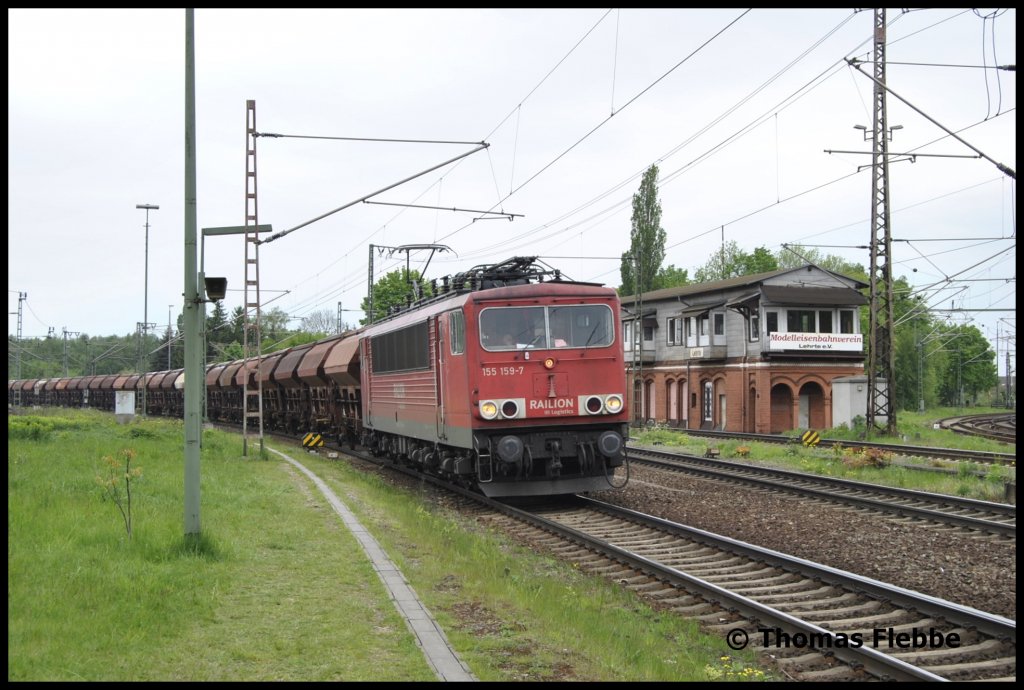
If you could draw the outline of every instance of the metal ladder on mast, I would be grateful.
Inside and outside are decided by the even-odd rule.
[[[250,418],[258,419],[260,454],[262,458],[264,447],[261,359],[258,224],[255,100],[246,100],[246,126],[245,263],[243,348],[244,393],[242,402],[243,410],[243,455],[248,456],[248,423]],[[255,381],[255,386],[250,385],[249,362],[252,358],[256,360],[252,376]],[[252,397],[256,398],[253,405],[249,403]]]

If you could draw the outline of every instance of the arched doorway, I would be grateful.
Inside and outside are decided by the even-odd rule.
[[[748,401],[746,419],[746,424],[745,433],[756,433],[756,414],[757,408],[756,403],[757,399],[756,388],[751,386],[748,393]]]
[[[669,380],[666,385],[667,417],[669,427],[679,427],[679,415],[678,382],[675,380]]]
[[[701,411],[701,420],[700,429],[714,429],[714,407],[715,403],[714,388],[713,382],[705,380],[702,384]]]
[[[824,395],[822,388],[817,382],[809,382],[801,386],[799,396],[799,412],[798,429],[815,429],[819,430],[828,428],[829,424],[825,418]]]
[[[785,384],[777,384],[771,388],[771,420],[770,433],[778,433],[795,428],[792,417],[792,390]]]

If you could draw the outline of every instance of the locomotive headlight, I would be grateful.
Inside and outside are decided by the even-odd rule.
[[[516,418],[519,413],[519,407],[516,401],[512,400],[505,400],[502,404],[501,411],[502,409],[502,416],[506,418]]]
[[[482,417],[488,420],[494,419],[497,415],[498,411],[498,407],[494,401],[487,400],[480,403],[480,413]]]
[[[600,397],[595,395],[587,398],[585,402],[585,409],[590,414],[598,414],[603,410],[604,403]]]
[[[552,369],[556,363],[554,358],[549,357],[544,360],[543,365],[546,369]]]
[[[609,414],[615,414],[620,412],[623,407],[623,400],[621,396],[617,395],[609,395],[605,401],[605,408]]]

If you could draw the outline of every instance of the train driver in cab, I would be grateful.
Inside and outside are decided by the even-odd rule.
[[[556,310],[552,310],[551,327],[551,345],[556,348],[567,347],[570,341],[571,327],[569,320],[570,316],[565,313],[560,313]]]

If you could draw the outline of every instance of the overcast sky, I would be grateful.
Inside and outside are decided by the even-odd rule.
[[[854,125],[873,126],[872,67],[850,68],[845,58],[872,59],[872,10],[503,9],[197,10],[195,14],[198,227],[236,226],[245,224],[246,100],[255,100],[256,131],[290,136],[257,138],[258,221],[279,232],[310,223],[259,248],[263,308],[279,307],[296,318],[343,305],[345,322],[357,323],[367,286],[368,246],[439,243],[452,250],[434,255],[425,273],[429,279],[517,255],[536,255],[571,278],[619,286],[619,256],[629,248],[631,201],[645,169],[657,163],[667,264],[695,272],[726,239],[746,250],[797,243],[868,266],[872,199],[870,143]],[[100,335],[132,333],[143,318],[148,283],[148,319],[163,329],[181,311],[184,276],[185,10],[9,9],[9,281],[9,332],[17,330],[18,293],[25,293],[23,335],[68,331]],[[990,67],[1015,64],[1015,10],[888,10],[887,62],[888,121],[895,129],[889,151],[921,154],[890,166],[891,228],[895,267],[937,308],[1007,309],[951,313],[954,323],[972,319],[990,339],[1015,327],[1015,183],[997,164],[1016,170],[1016,73]],[[228,311],[242,304],[244,241],[235,236],[207,238],[205,272],[229,278]],[[331,212],[463,154],[457,161],[336,213]],[[375,258],[375,278],[406,263],[401,254]],[[149,213],[148,282],[145,215],[136,204],[160,205]],[[409,262],[421,270],[428,253],[413,252]],[[515,214],[512,221],[482,212]]]

